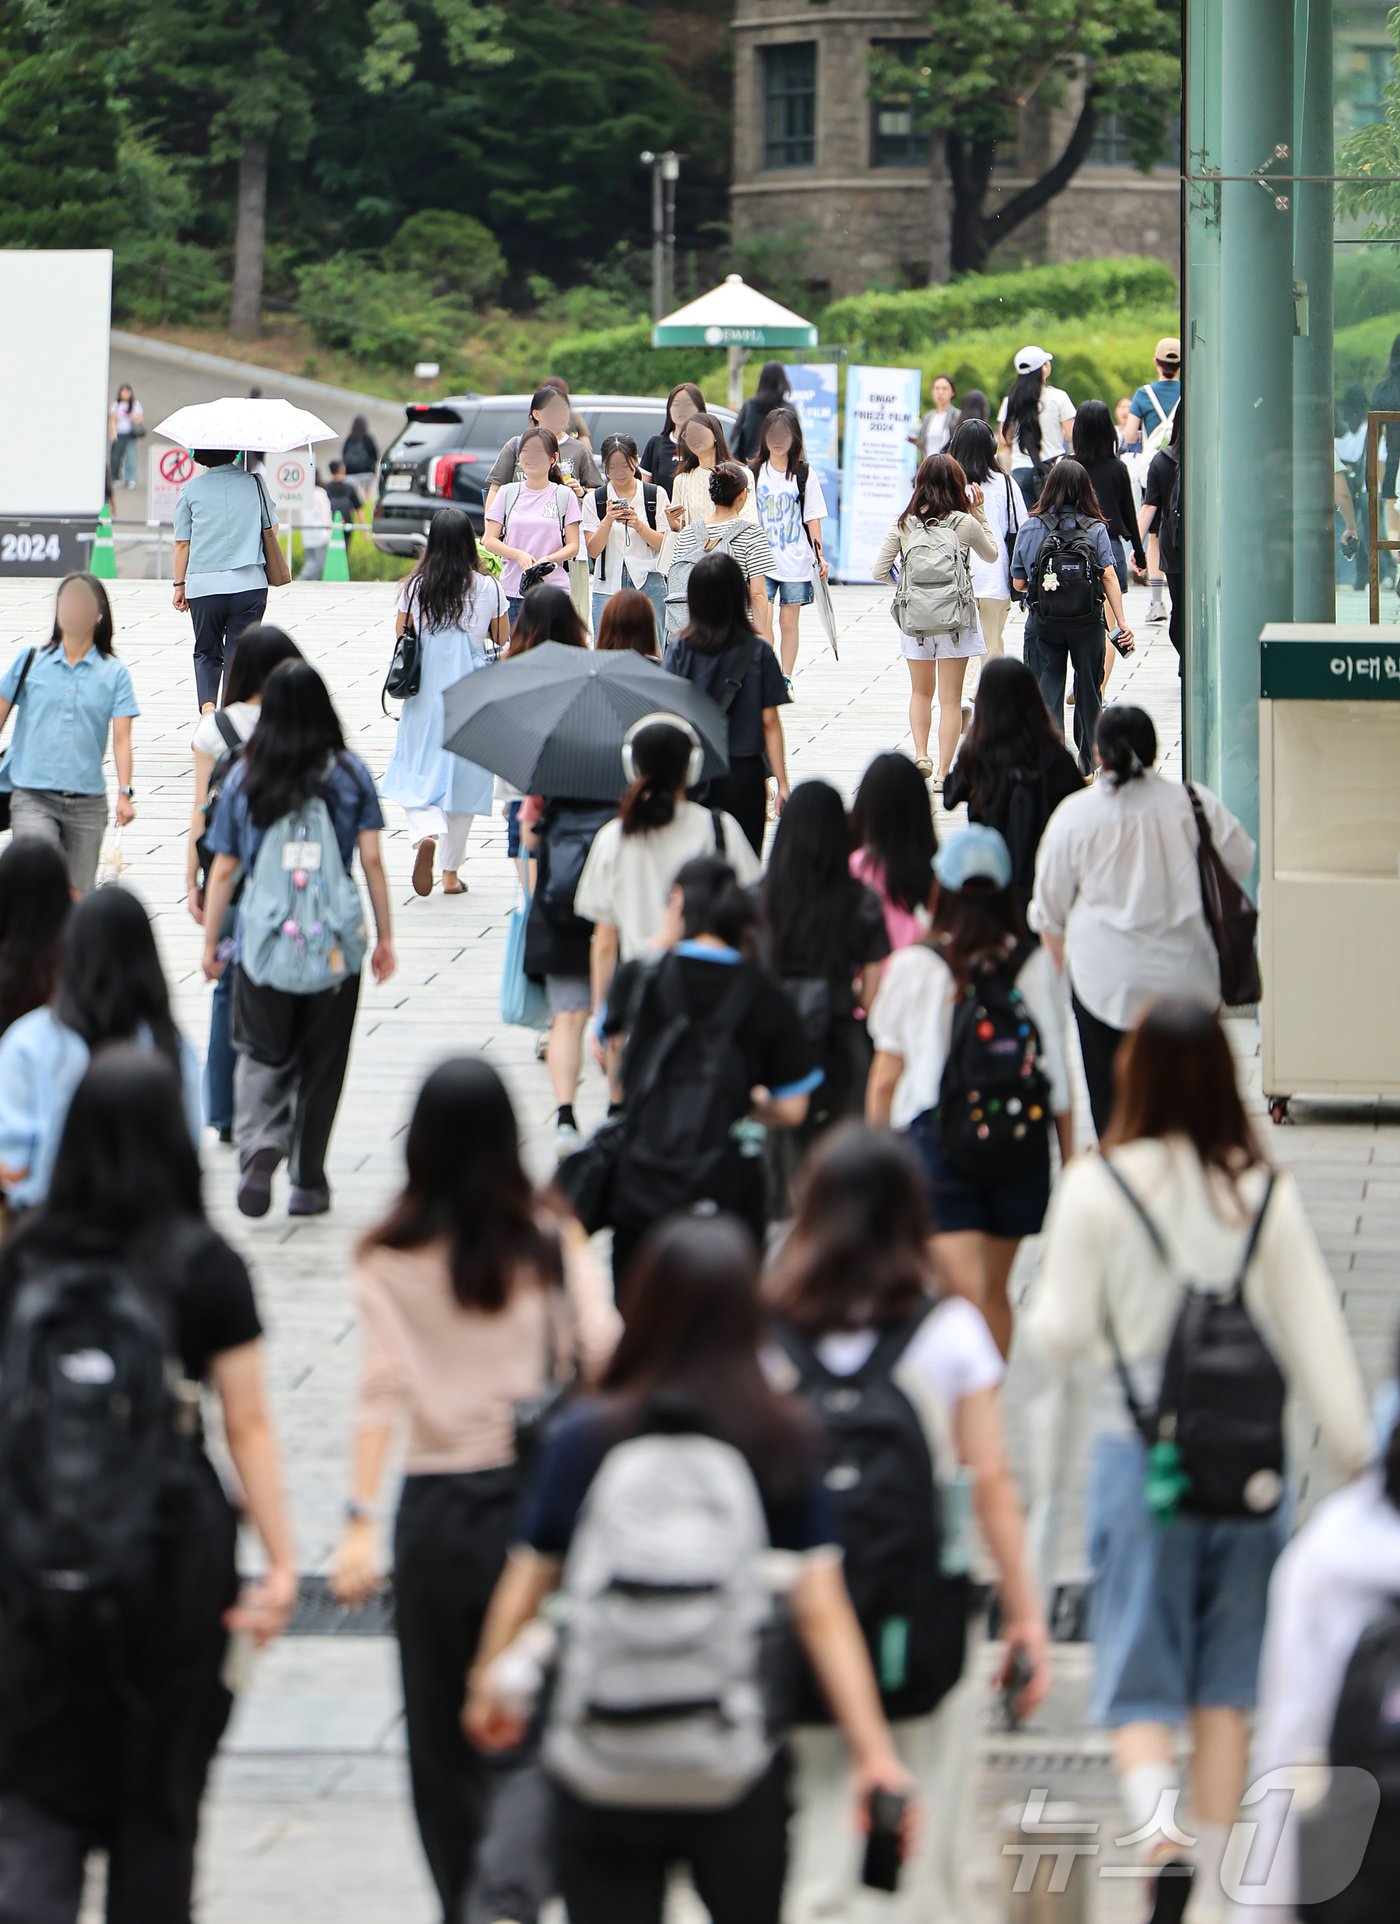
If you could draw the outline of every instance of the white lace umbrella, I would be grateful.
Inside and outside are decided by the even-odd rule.
[[[225,397],[218,400],[182,407],[166,418],[153,431],[158,435],[190,449],[260,450],[266,452],[281,452],[336,438],[336,432],[314,414],[283,399]]]

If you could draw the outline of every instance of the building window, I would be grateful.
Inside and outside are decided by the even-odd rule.
[[[1136,164],[1125,125],[1116,113],[1107,113],[1098,117],[1087,160],[1087,166],[1127,170],[1135,170]],[[1162,148],[1153,170],[1177,172],[1180,137],[1180,116],[1173,116],[1169,125],[1165,127]]]
[[[871,100],[870,165],[874,168],[895,168],[924,167],[929,162],[930,139],[928,132],[917,130],[916,115],[919,90],[916,85],[913,90]],[[915,64],[924,44],[917,41],[875,41],[871,49],[911,67]]]
[[[1350,103],[1350,119],[1353,126],[1379,124],[1385,117],[1385,90],[1392,78],[1393,54],[1389,46],[1363,46],[1354,49],[1350,61],[1352,93]]]
[[[764,140],[764,167],[771,170],[814,166],[816,158],[816,42],[800,42],[763,48]]]

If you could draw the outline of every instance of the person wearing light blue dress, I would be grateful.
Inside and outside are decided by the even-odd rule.
[[[473,815],[492,813],[492,774],[444,748],[444,692],[463,677],[488,666],[509,637],[507,599],[497,579],[481,570],[475,533],[465,511],[446,507],[433,516],[422,560],[399,594],[396,632],[401,636],[410,620],[421,641],[421,678],[418,692],[403,702],[394,751],[381,787],[382,796],[403,806],[414,847],[413,888],[422,897],[432,893],[434,866],[441,840],[443,893],[450,895],[466,892],[458,873]]]

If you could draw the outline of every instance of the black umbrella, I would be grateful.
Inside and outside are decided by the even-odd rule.
[[[705,750],[704,774],[707,778],[728,772],[728,721],[710,696],[631,650],[600,653],[548,641],[517,658],[476,671],[454,684],[445,693],[445,745],[449,750],[498,775],[523,793],[615,802],[624,787],[620,750],[628,730],[646,715],[665,712],[681,717],[695,730]]]

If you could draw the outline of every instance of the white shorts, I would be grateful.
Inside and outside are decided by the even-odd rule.
[[[916,637],[900,633],[901,653],[906,659],[928,661],[978,658],[986,653],[986,645],[979,619],[958,633],[947,633],[926,637]]]

